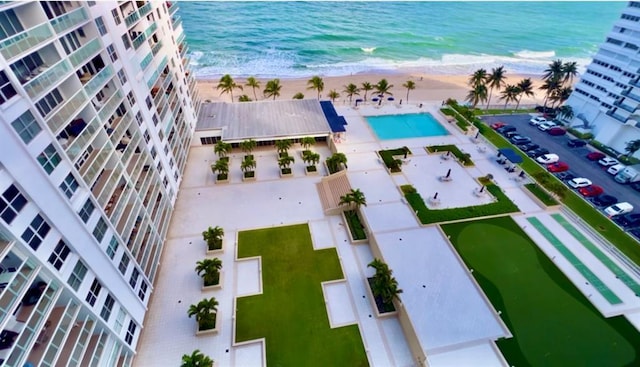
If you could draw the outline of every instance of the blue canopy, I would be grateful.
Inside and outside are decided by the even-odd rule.
[[[333,105],[330,101],[320,101],[321,107],[329,125],[332,132],[344,132],[346,131],[345,127],[344,127],[347,123],[343,116],[338,115]]]
[[[500,148],[502,149],[498,149],[498,152],[503,155],[504,155],[506,159],[515,164],[523,162],[523,160],[521,156],[513,150],[510,148]]]

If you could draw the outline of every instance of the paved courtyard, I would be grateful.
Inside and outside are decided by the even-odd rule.
[[[275,148],[260,148],[254,153],[257,161],[256,182],[242,182],[240,164],[242,153],[236,150],[231,156],[229,184],[216,184],[209,167],[216,159],[212,146],[192,146],[168,235],[157,280],[139,345],[135,366],[179,365],[182,355],[198,349],[215,360],[217,366],[263,366],[265,350],[260,342],[233,346],[234,321],[232,317],[235,297],[261,292],[259,260],[235,261],[238,230],[302,223],[309,223],[315,248],[336,247],[346,281],[325,284],[323,289],[331,326],[358,324],[369,361],[372,366],[413,366],[415,362],[397,318],[376,318],[367,295],[366,280],[374,271],[366,266],[374,257],[369,243],[352,245],[340,216],[324,216],[316,188],[321,176],[305,176],[300,146],[296,145],[291,153],[295,158],[292,178],[280,178]],[[414,320],[420,327],[422,346],[427,353],[430,366],[460,366],[467,365],[502,366],[507,365],[492,341],[509,333],[445,238],[436,226],[421,227],[397,187],[411,183],[425,198],[438,192],[441,208],[479,205],[491,201],[491,197],[472,194],[480,187],[475,178],[489,174],[522,211],[515,219],[549,256],[555,256],[547,242],[527,225],[526,216],[536,216],[546,221],[550,212],[542,208],[524,192],[516,173],[509,173],[495,161],[496,152],[483,141],[475,143],[440,116],[436,106],[390,105],[379,108],[369,106],[336,108],[348,120],[347,133],[336,146],[348,157],[348,178],[353,188],[359,188],[366,196],[368,205],[362,208],[364,216],[381,251],[404,291],[400,298],[406,303],[426,306],[424,316]],[[426,109],[450,131],[448,136],[378,141],[363,117],[369,115],[422,112]],[[224,253],[214,255],[223,261],[223,289],[202,292],[200,279],[194,271],[195,263],[206,256],[201,232],[209,226],[217,225],[225,229]],[[216,335],[195,337],[195,320],[187,318],[188,306],[212,295],[219,301],[220,331]],[[401,173],[389,176],[375,151],[408,145],[413,154],[406,159]],[[424,145],[454,144],[471,155],[476,167],[464,168],[451,160],[443,160],[436,154],[427,154]],[[625,300],[624,306],[603,311],[628,314],[632,322],[640,323],[638,298],[621,288],[619,296]],[[577,283],[583,281],[564,262],[555,262]],[[576,252],[589,267],[597,260],[587,257],[584,248],[574,246]],[[316,145],[312,149],[321,154],[322,161],[332,153],[326,146]],[[571,244],[572,236],[551,224],[554,233]],[[615,279],[603,274],[603,278],[616,292],[620,288]],[[436,178],[445,174],[450,168],[453,181],[441,182]],[[607,272],[595,265],[593,271]]]

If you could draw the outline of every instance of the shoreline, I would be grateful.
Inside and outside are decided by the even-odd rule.
[[[342,76],[321,76],[324,82],[324,89],[320,96],[320,100],[328,100],[328,92],[335,89],[340,95],[336,102],[345,104],[349,103],[348,98],[343,91],[345,85],[352,83],[360,87],[364,81],[374,85],[384,78],[393,86],[390,91],[398,103],[402,98],[406,103],[407,89],[401,86],[411,79],[415,84],[415,89],[409,92],[409,103],[420,102],[440,102],[449,98],[453,98],[463,103],[470,89],[467,83],[470,75],[448,74],[429,74],[407,70],[386,71],[381,70],[374,72],[368,72]],[[281,88],[280,95],[276,100],[290,99],[298,92],[303,93],[305,99],[317,98],[317,91],[309,89],[307,82],[310,78],[281,77],[280,82]],[[219,102],[231,102],[230,94],[222,94],[216,89],[219,79],[201,78],[196,78],[199,97],[202,101]],[[535,94],[533,97],[523,96],[520,104],[542,104],[544,100],[544,92],[538,88],[542,84],[541,75],[511,74],[507,72],[506,84],[516,84],[524,78],[530,78],[533,84],[533,90]],[[236,89],[233,93],[235,103],[240,95],[247,94],[252,100],[256,100],[252,88],[245,86],[246,78],[233,78],[238,85],[243,86],[243,90]],[[258,101],[266,100],[261,92],[268,81],[276,78],[256,78],[260,83],[260,87],[255,90]],[[494,90],[491,99],[491,105],[499,105],[504,104],[500,99],[500,93]],[[363,98],[364,92],[360,91],[360,96],[354,96],[353,99]],[[367,100],[371,95],[373,91],[367,91]]]

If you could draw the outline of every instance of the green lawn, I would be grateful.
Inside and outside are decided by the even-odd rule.
[[[252,340],[265,337],[267,366],[366,366],[368,363],[359,329],[356,325],[330,329],[328,317],[322,293],[321,282],[344,278],[335,248],[313,251],[310,232],[307,224],[239,232],[238,238],[238,258],[262,256],[262,269],[263,295],[237,298],[236,337],[237,342]]]
[[[443,229],[468,267],[473,269],[473,275],[496,309],[502,311],[502,318],[515,337],[499,340],[497,344],[511,366],[606,366],[611,367],[640,365],[640,333],[623,317],[604,318],[563,274],[537,247],[509,216],[491,219],[442,225]]]

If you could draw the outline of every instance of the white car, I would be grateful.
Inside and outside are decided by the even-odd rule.
[[[574,178],[568,181],[567,183],[573,188],[579,188],[588,186],[592,186],[592,182],[588,179],[581,177],[577,177],[579,178]]]
[[[545,121],[547,122],[543,122],[537,125],[537,128],[542,131],[546,131],[553,127],[557,126],[557,124],[551,121]]]
[[[630,203],[626,202],[621,202],[610,206],[604,209],[604,211],[607,215],[611,216],[615,216],[625,214],[630,212],[633,210],[633,206]]]
[[[540,124],[541,123],[549,121],[546,118],[539,116],[537,117],[532,118],[529,122],[531,125],[536,126]]]
[[[607,172],[612,175],[616,175],[619,172],[626,168],[626,165],[622,164],[614,164],[616,165],[610,166],[607,170]]]
[[[612,166],[620,163],[619,162],[617,159],[609,157],[605,157],[599,160],[598,159],[598,164],[605,167]]]
[[[550,154],[545,154],[538,157],[536,159],[537,162],[543,164],[550,164],[555,163],[559,161],[559,157],[557,154],[549,153]]]

